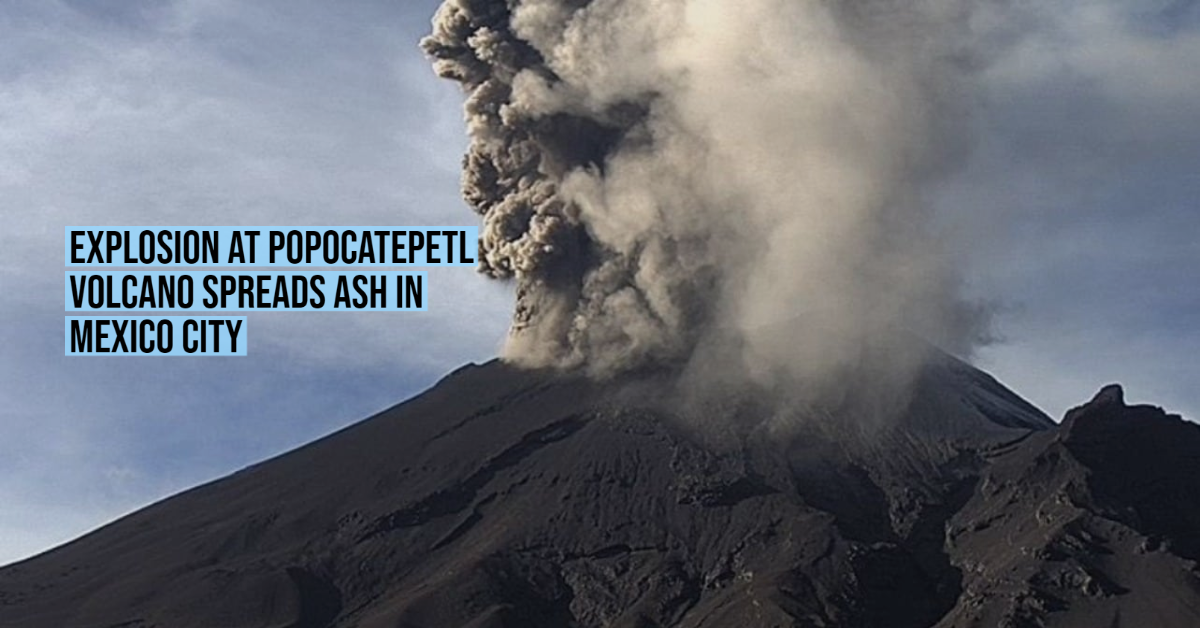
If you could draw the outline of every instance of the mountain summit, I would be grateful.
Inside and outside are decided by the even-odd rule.
[[[55,550],[0,570],[0,625],[5,628],[82,627],[167,628],[714,627],[1200,626],[1200,502],[1200,428],[1150,406],[1126,406],[1119,389],[1109,388],[1057,424],[981,371],[945,356],[925,367],[908,402],[889,421],[865,425],[841,415],[838,407],[783,410],[748,399],[686,404],[672,402],[670,376],[652,372],[605,382],[494,363],[462,367],[426,392],[396,407],[300,449],[155,504]]]

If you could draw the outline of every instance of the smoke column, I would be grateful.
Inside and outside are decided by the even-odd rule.
[[[505,357],[518,363],[580,368],[601,376],[648,363],[672,360],[726,364],[753,375],[780,372],[799,380],[817,381],[858,360],[876,335],[907,328],[955,352],[966,353],[987,331],[986,309],[960,299],[960,279],[933,231],[925,194],[965,154],[976,70],[985,60],[980,30],[997,21],[998,5],[959,0],[752,0],[445,0],[434,20],[434,32],[421,43],[440,75],[463,85],[470,147],[464,160],[463,197],[482,217],[481,269],[491,277],[515,279],[518,301]]]

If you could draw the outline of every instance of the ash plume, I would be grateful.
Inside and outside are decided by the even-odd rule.
[[[517,363],[582,368],[601,376],[648,363],[689,358],[697,371],[717,362],[752,374],[816,382],[870,354],[873,338],[895,328],[907,329],[961,354],[987,335],[987,309],[963,299],[953,259],[940,246],[924,194],[968,151],[969,108],[977,88],[973,77],[989,56],[979,43],[1003,6],[965,0],[884,1],[759,0],[740,4],[721,0],[446,0],[434,19],[434,32],[421,43],[439,75],[461,83],[467,94],[465,108],[470,147],[464,160],[463,197],[482,217],[481,268],[489,276],[516,281],[517,305],[505,357]],[[884,347],[885,360],[912,361]]]

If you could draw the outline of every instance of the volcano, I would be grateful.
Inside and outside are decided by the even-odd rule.
[[[1109,387],[1057,424],[989,376],[945,354],[927,361],[908,398],[886,423],[857,421],[850,406],[781,410],[751,396],[719,395],[704,403],[676,403],[672,373],[652,370],[604,381],[492,362],[460,368],[421,395],[312,444],[152,505],[57,549],[0,570],[0,627],[178,628],[703,627],[1200,626],[1200,428],[1152,406],[1125,406],[1120,387]]]

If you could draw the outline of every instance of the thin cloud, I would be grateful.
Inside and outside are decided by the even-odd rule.
[[[67,224],[279,224],[382,225],[470,223],[456,192],[461,140],[453,88],[436,83],[415,45],[428,14],[366,4],[347,11],[314,3],[247,6],[243,3],[182,2],[166,4],[25,3],[5,6],[1,20],[0,111],[0,207],[8,225],[0,237],[0,280],[6,296],[0,308],[6,350],[0,360],[0,426],[5,434],[0,465],[0,564],[61,542],[141,505],[311,440],[419,391],[456,365],[493,356],[505,329],[508,295],[504,287],[484,286],[469,269],[431,269],[430,312],[407,314],[250,314],[251,356],[243,359],[69,359],[62,356],[62,227]]]

